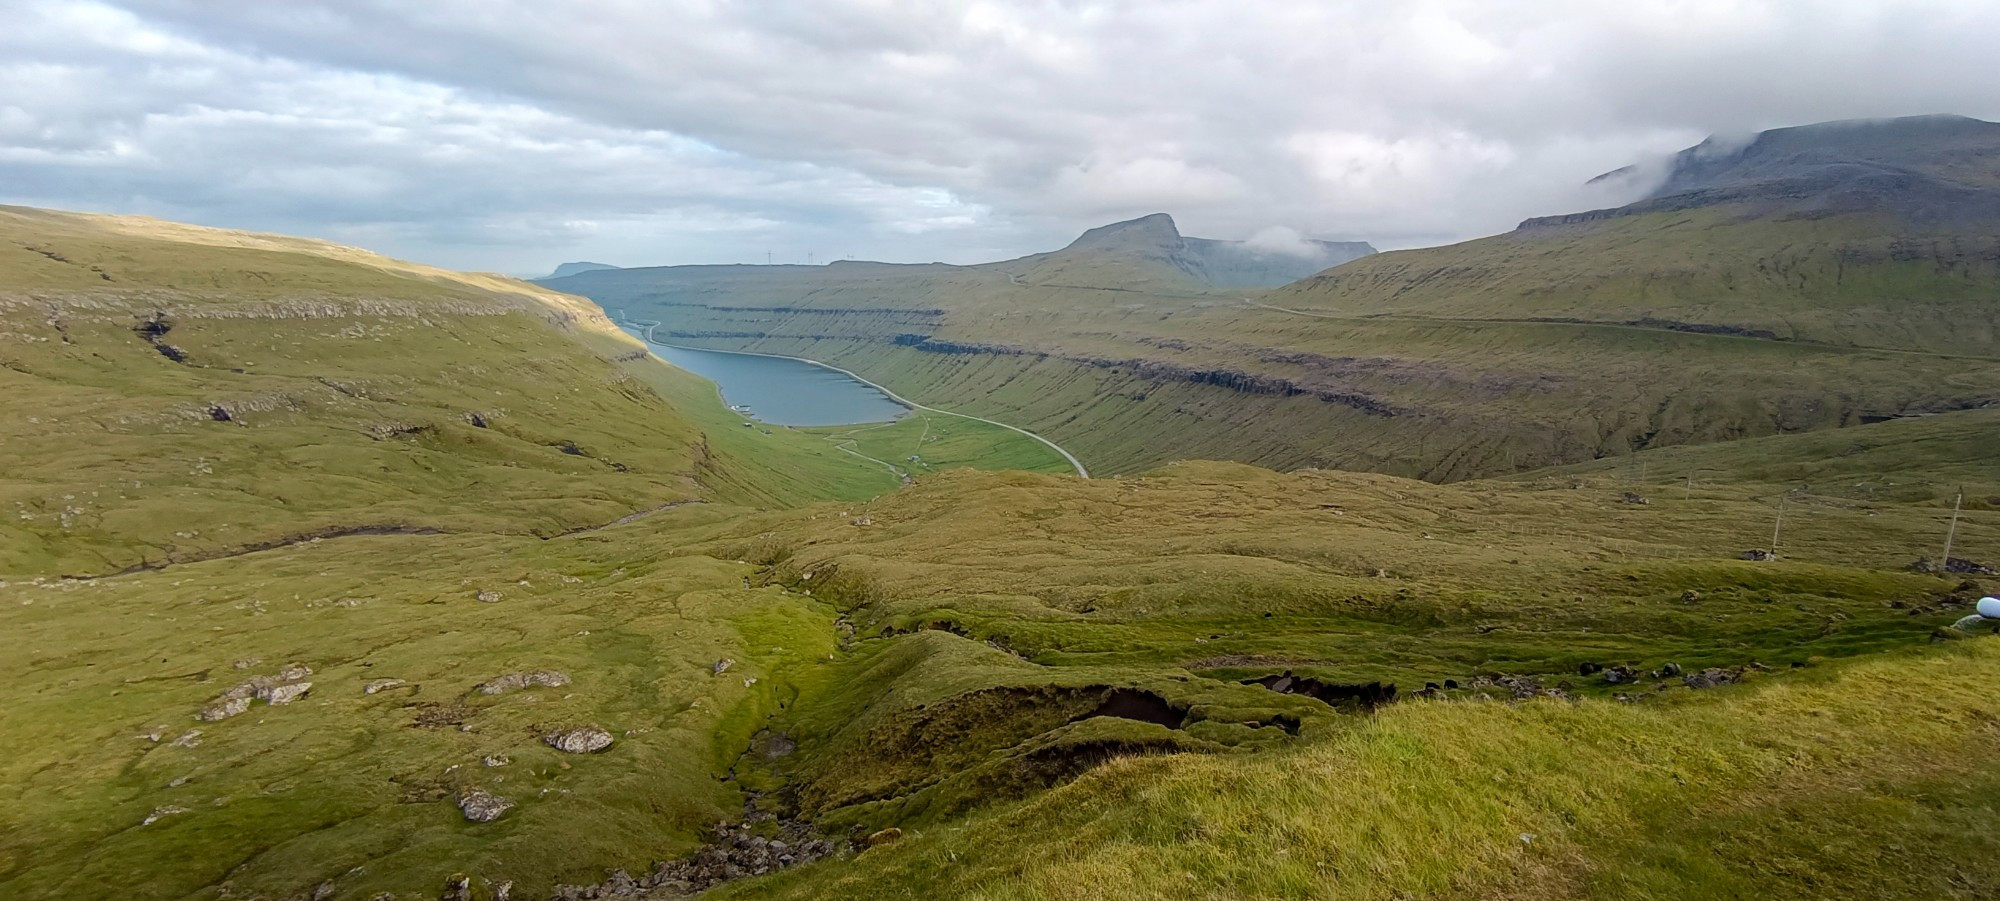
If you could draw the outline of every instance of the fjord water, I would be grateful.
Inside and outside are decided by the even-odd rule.
[[[839,371],[793,359],[684,348],[648,342],[653,353],[678,367],[717,382],[726,403],[747,408],[750,416],[767,423],[790,426],[820,426],[892,421],[909,412],[878,389]],[[643,331],[626,329],[643,340]]]

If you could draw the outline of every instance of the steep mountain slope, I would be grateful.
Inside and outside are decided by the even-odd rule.
[[[1794,341],[1995,358],[2000,352],[2000,125],[1954,116],[1841,123],[1769,131],[1742,145],[1711,141],[1676,155],[1661,189],[1626,207],[1529,220],[1509,234],[1449,247],[1387,254],[1330,271],[1271,293],[1264,302],[1323,314],[1603,322]]]
[[[1028,427],[1079,453],[1094,472],[1135,472],[1179,458],[1232,459],[1276,468],[1339,467],[1450,481],[1625,454],[1640,449],[1788,433],[1971,408],[2000,401],[2000,221],[1985,199],[2000,181],[2000,127],[1972,119],[1930,118],[1781,129],[1739,146],[1716,143],[1682,154],[1662,194],[1625,208],[1531,221],[1512,233],[1455,246],[1369,255],[1260,295],[1194,277],[1204,264],[1163,215],[1094,229],[1064,250],[986,266],[689,267],[586,274],[556,283],[625,315],[661,323],[655,333],[675,343],[789,354],[834,362],[916,399]]]

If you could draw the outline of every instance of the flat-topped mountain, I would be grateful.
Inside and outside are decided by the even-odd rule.
[[[1019,287],[1039,285],[1190,293],[1276,287],[1336,265],[1377,252],[1366,242],[1301,241],[1278,250],[1243,242],[1182,236],[1170,214],[1158,213],[1090,229],[1062,249],[1004,261],[966,266],[837,261],[821,266],[710,265],[620,268],[587,264],[566,264],[540,283],[597,297],[594,292],[639,292],[674,285],[706,284],[712,281],[833,285],[856,278],[883,279],[908,278],[925,280],[956,274],[966,289],[1003,282]],[[910,290],[884,286],[890,297]]]
[[[2000,221],[2000,124],[1960,116],[1921,116],[1890,119],[1841,121],[1763,131],[1746,141],[1713,137],[1670,158],[1664,181],[1643,200],[1615,210],[1531,220],[1526,225],[1558,224],[1593,215],[1625,215],[1723,205],[1748,205],[1753,216],[1815,218],[1849,214],[1893,214],[1903,227],[1970,226],[1988,232]],[[1640,167],[1625,167],[1592,181],[1639,176]]]
[[[1270,303],[1321,313],[1597,322],[1829,345],[2000,357],[2000,124],[1959,117],[1930,116],[1814,125],[1766,131],[1745,142],[1711,139],[1674,156],[1661,188],[1625,207],[1530,219],[1512,233],[1450,246],[1383,254],[1274,291]]]
[[[559,265],[546,279],[556,279],[591,271],[612,270],[621,268],[613,265],[584,261],[566,262]]]

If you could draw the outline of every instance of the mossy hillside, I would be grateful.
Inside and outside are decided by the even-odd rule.
[[[654,360],[585,301],[509,280],[432,270],[322,243],[132,219],[7,209],[0,218],[17,251],[0,258],[0,384],[14,412],[0,427],[8,458],[0,467],[0,573],[91,575],[164,560],[199,559],[282,541],[360,530],[425,530],[554,535],[667,505],[705,499],[775,504],[868,496],[895,487],[895,478],[817,441],[784,435],[753,442],[714,398],[713,386]]]
[[[1890,421],[1861,428],[1762,438],[1662,450],[1628,458],[1601,460],[1512,477],[1507,481],[1532,482],[1558,481],[1575,476],[1651,483],[1652,489],[1673,495],[1672,480],[1681,479],[1683,495],[1715,483],[1752,483],[1778,487],[1790,494],[1837,498],[1857,503],[1888,502],[1952,504],[1961,491],[1969,508],[2000,507],[2000,465],[1995,465],[1995,436],[2000,434],[2000,408]]]
[[[359,536],[91,582],[17,582],[0,590],[16,653],[3,663],[10,712],[0,773],[10,799],[0,827],[0,893],[13,897],[181,897],[224,882],[237,894],[289,895],[330,880],[344,897],[369,897],[378,891],[432,891],[453,869],[508,881],[527,894],[693,847],[709,823],[741,815],[741,794],[721,781],[767,715],[790,697],[790,673],[822,664],[835,649],[830,611],[793,594],[742,588],[748,567],[707,558],[661,557],[654,537],[631,536],[631,526],[557,541],[489,536]],[[296,662],[313,668],[306,698],[207,723],[195,715],[231,685]],[[614,746],[594,755],[563,755],[542,743],[548,730],[587,722],[612,732]],[[486,789],[519,805],[493,824],[468,824],[453,802],[465,788]],[[505,673],[561,671],[571,683],[486,695],[476,688]],[[382,678],[407,682],[369,695],[363,687]],[[183,808],[142,826],[149,813]],[[199,744],[174,745],[193,729]]]
[[[1052,746],[1075,758],[1104,736],[1071,736],[1064,725],[1096,700],[1063,691],[1086,686],[1139,687],[1189,712],[1180,728],[1113,723],[1125,752],[1259,747],[1324,737],[1345,721],[1324,704],[1236,683],[1285,671],[1338,683],[1393,682],[1405,691],[1457,682],[1461,698],[1485,677],[1526,675],[1580,697],[1668,699],[1686,691],[1673,675],[1615,684],[1579,674],[1581,665],[1744,669],[1780,678],[1837,660],[1918,647],[1961,614],[1981,588],[1899,570],[1942,537],[1948,512],[1932,499],[1859,505],[1794,494],[1782,563],[1734,559],[1766,538],[1782,486],[1715,480],[1680,498],[1661,490],[1645,504],[1625,503],[1628,482],[1568,475],[1525,487],[1486,482],[1447,486],[1353,473],[1278,474],[1230,464],[1183,464],[1135,479],[1084,481],[1017,474],[947,472],[865,505],[729,522],[695,548],[766,564],[765,578],[836,603],[854,637],[849,655],[771,724],[797,741],[800,753],[773,765],[789,781],[795,807],[831,824],[930,824],[1023,791],[1038,771],[1030,762]],[[1958,548],[1977,559],[2000,538],[2000,522],[1978,510],[1961,519]],[[1907,435],[1907,422],[1857,428]],[[949,750],[924,736],[952,735]]]
[[[1279,306],[1356,316],[1384,315],[1462,319],[1569,319],[1614,323],[1650,321],[1761,331],[1786,340],[1989,357],[2000,353],[2000,320],[1992,299],[2000,281],[2000,229],[1934,228],[1912,230],[1884,217],[1852,216],[1771,220],[1746,207],[1724,207],[1615,216],[1563,225],[1540,225],[1448,247],[1394,252],[1365,258],[1271,292],[1261,300]]]
[[[1446,700],[1397,704],[1324,741],[1249,757],[1188,755],[1123,759],[1027,802],[910,833],[845,865],[822,865],[725,887],[719,897],[1086,899],[1233,897],[1397,898],[1404,897],[1980,897],[2000,887],[1991,807],[1999,756],[1985,729],[2000,711],[1987,685],[2000,676],[2000,646],[1984,641],[1894,654],[1664,703],[1534,701],[1517,705]]]
[[[195,558],[304,535],[360,528],[500,531],[549,534],[700,496],[694,473],[699,435],[665,403],[574,339],[581,334],[610,335],[610,325],[572,300],[520,283],[432,272],[315,244],[141,221],[10,210],[0,220],[16,246],[0,269],[0,373],[13,415],[5,420],[4,552],[0,572],[89,574],[165,559]]]
[[[82,296],[112,314],[70,338],[117,363],[97,368],[61,349],[36,357],[32,417],[58,419],[64,397],[119,413],[124,396],[206,404],[211,376],[286,365],[284,379],[360,381],[376,370],[407,380],[375,394],[196,421],[272,437],[294,427],[334,465],[261,519],[281,538],[302,516],[388,509],[382,498],[424,498],[453,520],[445,533],[334,537],[123,576],[65,582],[52,554],[0,588],[9,634],[20,636],[0,765],[0,894],[42,897],[236,894],[434,894],[457,871],[484,893],[511,879],[518,897],[688,850],[758,788],[775,810],[813,810],[829,829],[906,824],[920,855],[928,834],[970,834],[1043,803],[1035,793],[1118,757],[1101,779],[1138,771],[1171,796],[1136,802],[1129,825],[1198,848],[1194,877],[1124,846],[1078,846],[1126,795],[1089,796],[1050,823],[1061,841],[994,841],[901,868],[893,847],[795,877],[876,876],[876,891],[961,893],[993,864],[1045,895],[1078,885],[1112,894],[1294,894],[1323,859],[1410,893],[1439,881],[1477,895],[1518,819],[1577,817],[1597,846],[1547,886],[1589,886],[1592,860],[1622,861],[1646,889],[1714,842],[1696,822],[1734,823],[1842,885],[1914,885],[1938,855],[1978,852],[1904,812],[1930,806],[1929,823],[1982,823],[1981,784],[1940,763],[1981,733],[1880,683],[1936,684],[1922,647],[1974,589],[1900,569],[1941,537],[1948,511],[1936,492],[1857,497],[1763,480],[1771,455],[1820,453],[1812,444],[1774,444],[1689,487],[1666,467],[1541,475],[1520,483],[1427,484],[1382,476],[1193,463],[1109,481],[951,469],[871,502],[865,497],[893,476],[809,433],[741,427],[701,381],[655,366],[595,320],[542,307],[431,300],[413,316],[358,302],[335,309],[340,325],[410,325],[378,356],[312,337],[288,297],[244,300],[222,291],[206,306],[175,294],[190,350],[259,365],[188,367],[149,387],[111,339],[179,368],[133,328],[152,312],[121,293]],[[368,426],[433,410],[448,419],[494,388],[520,391],[536,422],[598,434],[569,452],[466,420],[437,434],[520,442],[502,468],[570,467],[545,478],[584,530],[653,509],[604,503],[660,461],[690,504],[556,538],[543,507],[478,520],[479,457],[415,432],[378,441]],[[1744,666],[1756,693],[1849,676],[1858,657],[1898,673],[1847,683],[1880,721],[1821,746],[1742,739],[1790,730],[1732,703],[1681,719],[1693,691],[1668,677],[1619,688],[1574,674],[1580,662]],[[1328,788],[1385,772],[1355,736],[1429,709],[1492,711],[1493,720],[1453,719],[1416,734],[1493,742],[1403,801],[1351,794],[1352,812],[1322,803]],[[1287,670],[1335,681],[1460,679],[1452,704],[1396,704],[1372,719],[1240,681]],[[1772,761],[1818,764],[1831,785],[1871,791],[1781,792],[1746,810],[1647,804],[1664,757],[1700,762],[1680,775],[1707,798],[1768,782]],[[315,669],[305,699],[206,723],[194,715],[232,685],[297,661]],[[369,449],[411,439],[438,474],[352,496],[318,488],[387,465]],[[1924,849],[1831,866],[1785,818],[1806,811],[1838,817],[1852,846]],[[1574,708],[1472,704],[1504,690],[1469,681],[1488,674],[1531,674],[1587,699]],[[1303,771],[1291,817],[1275,825],[1229,797]],[[1977,441],[1924,443],[1917,467],[1958,477],[1986,459]],[[616,735],[603,753],[565,756],[543,742],[550,727],[588,722]],[[1184,714],[1136,718],[1079,716],[1121,687]],[[470,787],[512,798],[517,806],[490,823],[470,824],[452,802]],[[486,696],[474,690],[494,675],[560,669],[571,683]],[[1960,522],[1961,555],[1989,559],[1999,523],[1977,508]],[[1779,496],[1786,497],[1786,542],[1777,564],[1733,559],[1763,542]],[[217,529],[244,514],[195,494],[175,528]],[[422,337],[465,341],[451,371],[421,371]],[[1794,890],[1797,870],[1765,868],[1755,885],[1727,871],[1700,884]],[[116,429],[74,430],[47,452],[84,454]],[[1655,768],[1585,780],[1636,747]],[[1330,810],[1343,826],[1322,846],[1297,839]],[[1605,744],[1549,748],[1606,717]],[[1129,863],[1155,869],[1078,882],[1075,874]],[[1408,733],[1380,746],[1426,766]],[[281,467],[237,490],[282,491]],[[137,529],[104,538],[108,546],[144,549]],[[764,754],[780,732],[798,743],[791,756]],[[416,683],[367,695],[362,686],[388,677]],[[1595,806],[1559,802],[1577,784]],[[67,542],[54,519],[33,534]]]

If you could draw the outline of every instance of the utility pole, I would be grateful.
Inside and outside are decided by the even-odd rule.
[[[1963,496],[1962,486],[1958,492],[1944,548],[1944,553],[1939,565],[1939,574],[1944,577],[1949,574],[1950,555],[1955,538],[1955,530],[1959,519]]]

